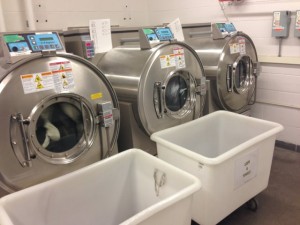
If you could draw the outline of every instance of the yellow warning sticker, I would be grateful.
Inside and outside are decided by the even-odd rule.
[[[73,89],[75,86],[74,76],[71,62],[67,60],[63,60],[61,61],[54,61],[49,63],[49,69],[52,71],[55,88],[56,92],[60,93],[65,91],[69,91]]]
[[[40,72],[42,73],[37,73],[20,75],[21,80],[23,88],[25,94],[33,93],[43,91],[54,89],[54,85],[53,76],[51,72]]]
[[[103,97],[103,94],[100,92],[92,94],[91,93],[90,98],[93,100],[99,99]]]
[[[161,55],[160,57],[160,61],[161,67],[162,69],[171,67],[175,67],[176,65],[175,59],[175,55],[174,54],[171,54],[167,55]]]

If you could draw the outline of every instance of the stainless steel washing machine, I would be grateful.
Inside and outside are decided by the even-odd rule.
[[[118,118],[119,108],[116,94],[108,80],[98,68],[89,62],[77,56],[65,53],[63,46],[56,32],[46,32],[32,33],[0,33],[2,51],[0,61],[0,122],[1,126],[0,145],[0,187],[8,192],[13,192],[73,171],[102,159],[117,152],[116,144],[120,123]]]
[[[171,31],[167,29],[159,31],[150,28],[146,29],[141,29],[139,39],[140,45],[125,45],[114,48],[103,55],[95,55],[93,61],[104,73],[109,80],[116,91],[120,103],[121,119],[121,124],[119,140],[119,150],[124,150],[133,147],[138,147],[152,154],[156,154],[156,148],[155,143],[150,140],[149,136],[154,132],[188,122],[201,116],[205,99],[205,78],[201,62],[195,51],[191,47],[184,43],[170,41],[166,36]]]
[[[210,82],[210,97],[211,101],[208,101],[206,105],[205,113],[209,113],[218,110],[226,110],[239,113],[249,114],[250,106],[255,102],[256,88],[256,78],[258,74],[258,68],[259,66],[257,54],[254,43],[249,36],[244,33],[236,31],[232,23],[216,23],[209,26],[206,24],[191,24],[183,25],[183,30],[186,42],[195,49],[203,64],[206,76],[206,77]]]

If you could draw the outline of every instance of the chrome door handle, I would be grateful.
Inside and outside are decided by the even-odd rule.
[[[233,79],[232,81],[233,75],[233,66],[234,65],[230,64],[228,65],[227,66],[226,81],[227,86],[227,90],[228,92],[232,92],[233,86]]]
[[[155,81],[154,86],[153,101],[156,114],[159,119],[161,119],[163,116],[163,111],[162,92],[162,83],[160,82],[156,82]]]
[[[29,120],[28,119],[24,119],[23,115],[20,113],[15,114],[17,115],[11,115],[10,122],[10,140],[12,148],[18,160],[22,166],[23,167],[31,167],[32,163],[30,151],[28,143],[28,139],[25,128],[24,124],[29,124]],[[17,138],[17,129],[19,128],[21,133],[22,139],[23,149],[23,153],[18,143]]]

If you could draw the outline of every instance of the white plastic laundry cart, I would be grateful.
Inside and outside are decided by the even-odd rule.
[[[157,143],[158,153],[158,157],[170,163],[195,175],[201,180],[202,186],[201,190],[194,195],[193,210],[192,214],[193,220],[202,225],[211,225],[216,224],[240,206],[252,198],[267,187],[270,173],[276,135],[284,128],[279,124],[225,111],[218,111],[188,123],[155,133],[150,138]]]
[[[201,184],[197,178],[141,150],[131,149],[72,173],[4,197],[0,201],[0,225],[82,225],[87,224],[115,225],[119,224],[126,225],[138,224],[143,225],[190,225],[191,219],[192,194],[200,189]]]

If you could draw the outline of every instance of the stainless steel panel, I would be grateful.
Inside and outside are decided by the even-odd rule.
[[[0,187],[8,191],[15,191],[50,179],[78,169],[101,159],[109,149],[113,148],[117,138],[120,124],[118,118],[109,129],[100,126],[101,116],[98,111],[98,104],[108,102],[112,102],[114,108],[119,108],[117,98],[115,93],[109,82],[99,69],[90,63],[76,56],[67,54],[58,54],[54,56],[31,56],[14,64],[6,64],[1,57],[0,92],[0,118],[1,130],[0,142],[1,146],[0,151]],[[25,94],[20,75],[23,75],[50,71],[49,63],[59,61],[67,61],[71,63],[73,77],[75,86],[73,88],[63,91],[57,91],[53,89],[32,92]],[[37,136],[41,135],[39,123],[44,116],[50,121],[57,121],[58,117],[62,117],[58,122],[68,122],[68,117],[77,121],[65,125],[57,126],[52,131],[59,128],[69,129],[75,136],[75,132],[79,131],[79,135],[74,144],[70,139],[66,139],[67,148],[53,149],[47,148],[48,144],[44,144]],[[22,140],[28,144],[27,159],[31,165],[23,164],[19,161],[14,152],[18,152],[19,158],[25,155]],[[14,122],[10,123],[12,117],[19,114],[25,119],[19,119],[20,126]],[[24,127],[23,133],[19,133],[19,127]],[[59,129],[61,136],[63,132]],[[107,137],[109,143],[106,143]],[[14,147],[18,144],[18,148]]]
[[[254,45],[250,37],[243,33],[239,32],[234,36],[223,39],[213,40],[210,36],[208,31],[206,35],[200,36],[188,36],[192,31],[189,29],[184,30],[185,36],[187,37],[186,42],[192,47],[193,47],[199,56],[203,64],[206,76],[210,81],[213,100],[216,107],[215,110],[222,109],[237,112],[242,112],[249,109],[249,104],[251,104],[255,94],[255,88],[256,76],[254,66],[258,61],[256,50]],[[242,56],[248,57],[251,61],[249,71],[247,72],[246,82],[244,82],[244,88],[240,88],[241,85],[233,82],[239,80],[236,67],[242,65],[246,58]],[[234,44],[238,44],[240,39],[245,40],[245,52],[235,52],[231,50]],[[228,82],[228,65],[233,65],[233,72],[232,78],[233,86],[229,91]]]
[[[155,151],[147,141],[150,142],[149,136],[154,132],[181,124],[192,120],[200,116],[204,99],[198,91],[200,86],[200,81],[204,76],[203,67],[195,51],[187,45],[183,43],[170,43],[168,44],[162,44],[149,50],[141,50],[139,46],[128,45],[116,47],[100,57],[98,62],[94,60],[94,62],[105,74],[116,91],[119,101],[126,106],[126,112],[132,112],[128,118],[124,118],[125,113],[123,114],[121,109],[121,130],[127,129],[132,134],[131,141],[124,133],[124,136],[120,135],[119,140],[125,146],[150,148],[149,152],[153,154]],[[174,50],[178,48],[184,50],[184,58],[185,66],[182,68],[171,66],[164,68],[161,63],[161,57],[174,54]],[[168,108],[168,104],[174,101],[168,101],[168,95],[173,91],[177,91],[181,88],[182,92],[186,95],[185,102],[180,105],[181,109]],[[143,144],[137,142],[137,127],[139,127],[139,132],[143,134],[145,140]],[[161,94],[157,94],[157,84],[160,83],[162,88]],[[176,82],[185,82],[179,88],[179,84],[174,85]],[[161,108],[161,116],[157,113],[159,105]],[[129,117],[136,119],[131,124]],[[180,77],[180,79],[174,81],[173,77]],[[173,88],[168,89],[168,85],[173,85]],[[132,107],[131,111],[128,107]]]

